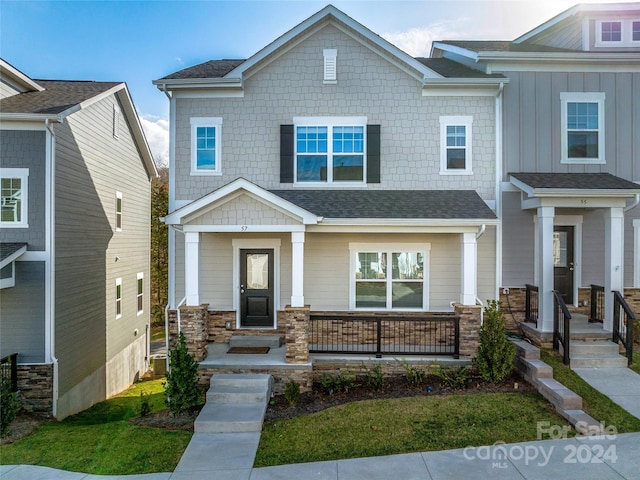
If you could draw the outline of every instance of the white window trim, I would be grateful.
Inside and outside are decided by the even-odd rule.
[[[137,316],[141,316],[144,312],[144,293],[145,289],[144,278],[144,274],[143,272],[139,272],[136,277],[136,302]],[[142,293],[138,293],[138,284],[139,280],[143,280],[142,287]],[[142,297],[142,309],[138,309],[138,305],[140,297],[141,299]]]
[[[121,318],[122,316],[123,307],[122,296],[123,291],[122,288],[122,279],[120,278],[116,278],[115,283],[115,318],[116,320]],[[120,296],[118,299],[117,287],[120,286]],[[120,313],[118,313],[118,304],[120,307]]]
[[[346,187],[351,187],[366,186],[367,172],[367,116],[357,117],[353,117],[293,117],[294,131],[294,186],[301,187],[311,187],[315,188],[324,187],[333,187],[337,186]],[[333,152],[332,129],[337,126],[360,126],[364,128],[363,163],[363,180],[360,182],[337,182],[333,181]],[[298,182],[297,177],[297,128],[307,126],[328,126],[327,178],[327,182]]]
[[[560,92],[561,106],[561,164],[605,164],[605,126],[604,122],[605,110],[605,92]],[[570,102],[598,102],[598,158],[569,158],[567,150],[568,144],[567,105]]]
[[[337,49],[323,49],[324,67],[324,73],[323,84],[337,84]]]
[[[21,180],[21,217],[20,221],[14,222],[0,221],[0,228],[29,228],[28,219],[28,186],[29,168],[0,168],[0,178],[17,178]]]
[[[634,273],[633,284],[634,288],[640,288],[640,219],[633,219],[634,241],[634,260],[633,269]]]
[[[473,175],[472,164],[472,132],[473,116],[440,116],[440,175]],[[447,147],[446,142],[447,136],[446,134],[447,126],[466,126],[466,141],[465,169],[447,169]]]
[[[191,176],[217,176],[222,175],[221,159],[222,133],[222,127],[223,121],[222,117],[190,117],[191,131]],[[197,127],[211,127],[215,129],[216,141],[215,163],[216,168],[212,170],[199,170],[197,167]]]
[[[430,257],[431,243],[349,243],[350,266],[349,273],[350,277],[349,282],[349,306],[350,310],[359,311],[428,311],[430,307],[429,305],[430,291],[429,285],[430,267]],[[356,278],[357,254],[361,252],[384,252],[389,253],[408,252],[422,252],[424,256],[423,300],[423,307],[419,309],[378,308],[356,308]],[[388,290],[387,295],[387,301],[390,305],[390,293]],[[392,283],[392,278],[388,275],[387,282]]]
[[[115,231],[120,233],[123,229],[123,195],[121,191],[116,191],[115,214]],[[120,200],[120,209],[118,209],[118,200]],[[120,226],[117,226],[119,222]]]
[[[594,46],[603,48],[610,47],[627,47],[640,45],[640,40],[634,41],[632,36],[633,30],[633,22],[639,22],[640,18],[628,18],[626,19],[616,18],[596,20],[596,35]],[[602,41],[602,24],[606,22],[621,22],[621,41]]]

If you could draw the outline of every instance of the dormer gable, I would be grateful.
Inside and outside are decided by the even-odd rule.
[[[0,99],[6,98],[18,94],[31,91],[41,91],[45,89],[22,72],[4,60],[0,58]]]

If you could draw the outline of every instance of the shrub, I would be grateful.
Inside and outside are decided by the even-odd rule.
[[[469,367],[465,365],[458,367],[443,367],[439,365],[434,369],[434,374],[446,385],[455,389],[466,389],[470,379]]]
[[[323,373],[320,380],[321,388],[327,393],[331,395],[336,392],[347,392],[353,387],[357,386],[355,374],[350,370],[343,371],[339,370],[337,374]]]
[[[188,352],[185,339],[184,334],[180,332],[179,339],[175,346],[170,349],[170,370],[166,375],[165,389],[166,399],[166,404],[173,416],[178,415],[197,405],[199,402],[200,394],[198,388],[197,370],[198,366],[194,356]]]
[[[479,346],[478,355],[474,360],[476,366],[483,379],[493,383],[500,383],[511,373],[514,367],[515,349],[514,345],[507,339],[505,329],[506,321],[502,309],[501,301],[488,300],[488,304],[484,313],[484,321],[479,333]]]
[[[285,386],[284,396],[289,403],[292,406],[297,404],[300,398],[300,385],[291,379]]]
[[[11,387],[11,380],[6,377],[0,377],[0,437],[4,437],[9,431],[9,427],[17,415],[20,407],[16,392],[12,392]]]
[[[376,390],[380,390],[386,386],[386,382],[384,374],[382,370],[381,365],[377,364],[373,368],[367,369],[363,362],[363,368],[365,369],[365,373],[363,375],[364,381],[366,385]]]
[[[410,385],[415,387],[420,385],[424,382],[425,378],[425,371],[419,367],[411,365],[406,361],[400,362],[405,372],[406,379],[409,384]]]
[[[141,417],[147,416],[151,413],[150,398],[150,394],[146,392],[141,392],[140,395],[140,402],[139,413]]]

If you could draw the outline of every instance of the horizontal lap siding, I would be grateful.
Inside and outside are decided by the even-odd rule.
[[[134,330],[144,334],[149,311],[149,230],[150,188],[148,178],[122,112],[118,138],[113,137],[113,105],[118,103],[115,96],[111,96],[69,117],[63,125],[57,127],[56,171],[56,353],[60,362],[60,391],[62,395],[98,369],[120,352],[135,339]],[[144,271],[145,314],[137,316],[136,296],[137,290],[136,274]],[[116,190],[123,193],[123,232],[115,232]],[[122,318],[115,320],[115,278],[122,278]]]

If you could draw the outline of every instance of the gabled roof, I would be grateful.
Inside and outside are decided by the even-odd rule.
[[[640,193],[640,185],[608,173],[510,173],[510,182],[531,196],[538,196],[546,194],[555,195],[562,193],[584,194],[590,192],[597,194],[612,194],[630,197]]]
[[[0,75],[2,78],[20,91],[31,91],[29,90],[39,91],[43,89],[43,87],[39,85],[28,76],[6,61],[0,58]]]

